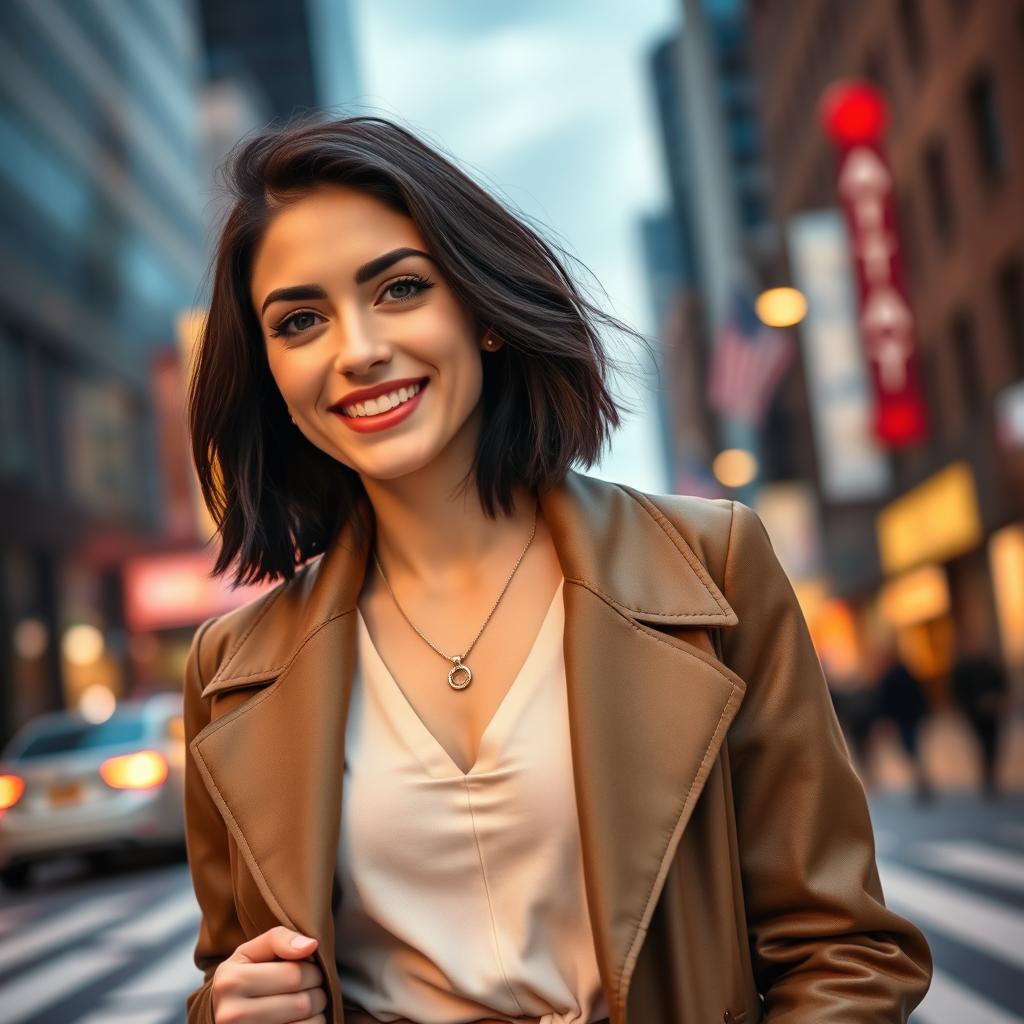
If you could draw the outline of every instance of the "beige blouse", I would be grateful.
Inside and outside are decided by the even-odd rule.
[[[480,1021],[540,1020],[540,1024],[591,1024],[609,1017],[597,967],[584,887],[570,747],[562,640],[564,627],[563,582],[559,586],[523,666],[485,730],[475,766],[465,775],[426,727],[385,666],[358,611],[357,663],[346,730],[343,809],[337,856],[342,898],[337,911],[335,957],[346,1001],[387,1022],[412,1020],[417,1024],[468,1024]]]

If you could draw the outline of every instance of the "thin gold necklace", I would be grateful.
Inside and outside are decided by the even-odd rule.
[[[374,548],[373,555],[377,568],[399,611],[416,633],[438,653],[444,660],[453,662],[453,667],[447,674],[448,683],[454,690],[461,690],[468,687],[473,677],[473,673],[465,661],[496,609],[509,585],[513,576],[526,553],[535,535],[537,522],[537,508],[535,507],[532,532],[527,543],[512,569],[495,603],[476,636],[463,655],[446,655],[441,651],[411,622],[399,603],[384,573]],[[457,682],[456,675],[463,673],[463,678]]]

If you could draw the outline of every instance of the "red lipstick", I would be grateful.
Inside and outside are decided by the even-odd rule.
[[[357,432],[364,433],[380,431],[396,425],[412,414],[418,406],[429,383],[429,378],[410,378],[398,381],[390,381],[370,388],[352,392],[346,399],[331,406],[330,411],[335,413],[348,427]],[[349,416],[344,413],[342,406],[351,404],[394,391],[400,387],[413,385],[417,383],[421,386],[416,395],[395,407],[381,413],[363,416]]]

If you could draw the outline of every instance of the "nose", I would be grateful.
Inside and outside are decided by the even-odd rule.
[[[390,345],[364,322],[356,312],[347,318],[339,317],[333,330],[334,342],[333,368],[336,373],[346,376],[360,377],[376,364],[382,362],[387,362],[390,357]]]

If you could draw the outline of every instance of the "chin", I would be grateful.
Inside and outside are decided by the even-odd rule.
[[[375,480],[393,480],[412,475],[426,469],[436,458],[436,453],[423,454],[418,453],[396,458],[382,458],[378,460],[368,460],[361,465],[357,464],[354,468],[363,476]]]

